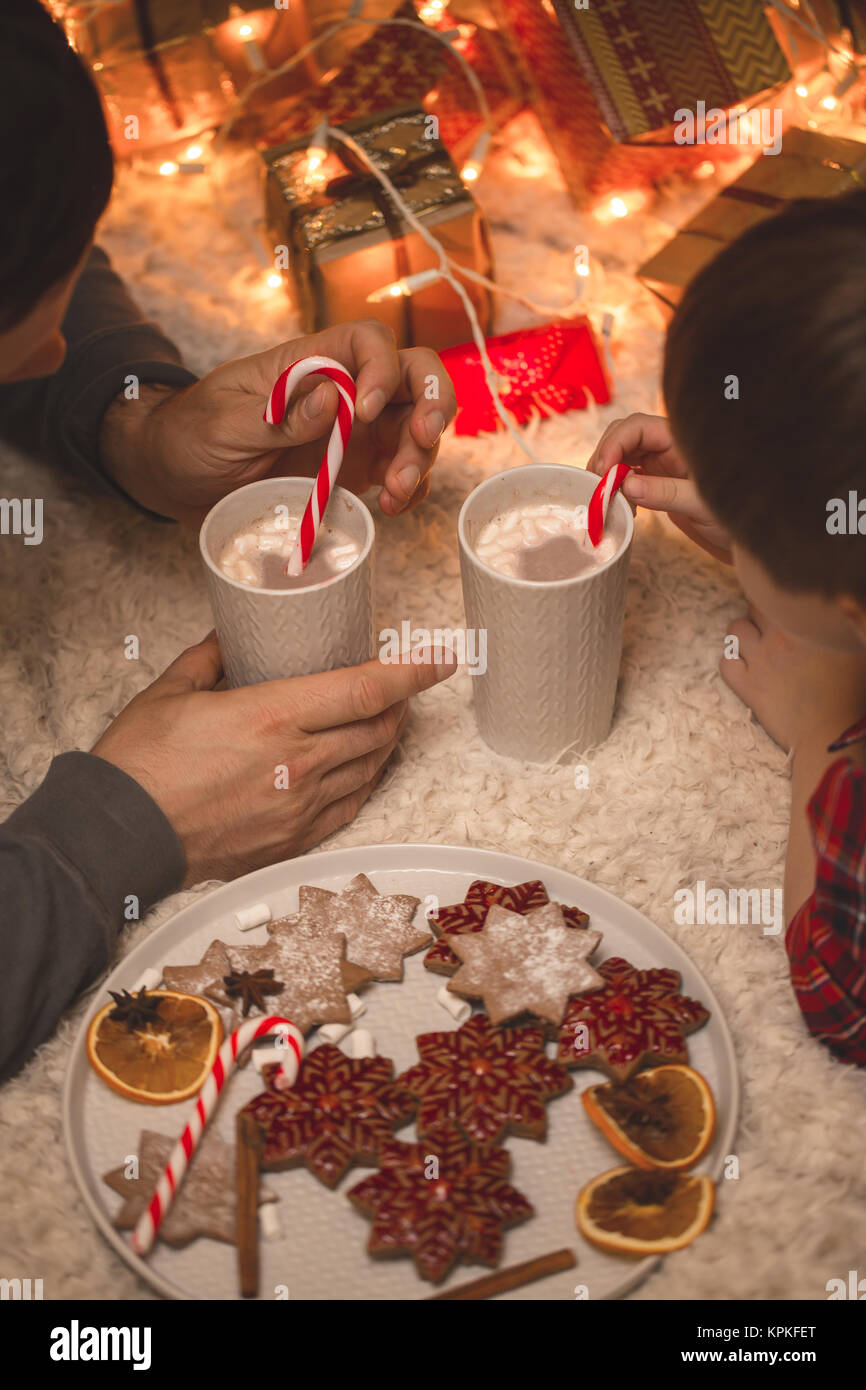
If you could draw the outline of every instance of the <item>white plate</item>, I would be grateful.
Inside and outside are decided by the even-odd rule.
[[[381,893],[410,893],[423,900],[433,894],[443,906],[461,900],[473,878],[508,884],[541,878],[551,898],[584,909],[604,935],[596,959],[620,954],[639,967],[672,967],[682,972],[684,993],[702,1001],[711,1012],[710,1022],[687,1039],[691,1064],[707,1078],[717,1099],[718,1123],[714,1144],[697,1169],[718,1178],[733,1144],[739,1108],[739,1087],[732,1039],[712,989],[682,949],[640,913],[600,889],[564,871],[502,853],[440,845],[383,845],[333,850],[268,867],[218,889],[180,912],[125,958],[101,988],[75,1042],[64,1091],[64,1131],[73,1172],[92,1217],[113,1249],[158,1292],[171,1298],[237,1298],[236,1248],[202,1237],[178,1251],[158,1243],[146,1261],[137,1257],[111,1220],[121,1201],[102,1181],[102,1175],[136,1152],[140,1129],[147,1128],[178,1138],[194,1102],[152,1108],[123,1099],[98,1079],[86,1060],[85,1037],[90,1020],[107,999],[107,989],[130,988],[146,968],[197,962],[214,936],[231,943],[258,944],[267,939],[265,926],[242,934],[232,924],[237,909],[265,901],[275,917],[296,910],[300,883],[338,889],[354,875],[365,871]],[[575,1299],[575,1285],[586,1285],[590,1299],[619,1297],[640,1283],[657,1263],[652,1257],[636,1263],[598,1252],[578,1235],[573,1216],[576,1194],[587,1180],[622,1161],[586,1117],[579,1096],[600,1074],[587,1069],[574,1072],[575,1089],[549,1103],[547,1142],[508,1137],[513,1183],[534,1204],[536,1216],[506,1233],[502,1265],[510,1265],[564,1246],[575,1250],[578,1267],[503,1296],[515,1299]],[[433,1290],[416,1276],[410,1258],[380,1261],[365,1254],[370,1225],[343,1194],[370,1169],[354,1168],[332,1192],[303,1168],[266,1176],[277,1193],[282,1238],[260,1243],[262,1298],[362,1300],[404,1300],[428,1296]],[[415,1035],[457,1026],[435,998],[445,979],[424,969],[422,952],[406,960],[404,983],[377,983],[364,990],[367,1011],[357,1025],[371,1030],[381,1054],[392,1058],[398,1073],[416,1061]],[[233,1076],[211,1124],[231,1141],[236,1112],[262,1085],[251,1065]],[[487,1271],[460,1263],[439,1289],[462,1283]],[[414,1126],[398,1131],[401,1139],[414,1139]]]

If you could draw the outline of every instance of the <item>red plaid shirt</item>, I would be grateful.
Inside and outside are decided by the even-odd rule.
[[[817,859],[816,888],[789,923],[786,938],[793,987],[810,1031],[843,1061],[866,1065],[866,770],[844,757],[831,764],[809,803],[808,812]],[[829,747],[832,752],[866,739],[866,717]]]

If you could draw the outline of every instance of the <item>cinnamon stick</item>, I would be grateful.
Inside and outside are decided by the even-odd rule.
[[[442,1300],[471,1300],[488,1298],[576,1266],[577,1260],[572,1250],[560,1249],[482,1277],[451,1289],[429,1296],[427,1301]]]
[[[259,1275],[258,1227],[259,1163],[262,1136],[252,1115],[241,1111],[237,1117],[237,1243],[240,1292],[243,1297],[254,1297],[258,1295]]]

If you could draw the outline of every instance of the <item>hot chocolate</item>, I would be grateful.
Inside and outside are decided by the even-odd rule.
[[[301,516],[291,515],[285,507],[279,506],[229,539],[218,559],[219,569],[229,578],[252,587],[273,590],[292,590],[325,583],[352,566],[360,555],[360,546],[350,535],[323,520],[308,563],[300,576],[290,576],[287,572],[287,565],[293,551],[300,526]]]
[[[497,571],[510,577],[535,582],[554,582],[569,579],[596,568],[611,558],[618,548],[618,542],[612,535],[605,535],[597,548],[593,547],[586,534],[586,507],[547,503],[525,503],[495,517],[480,530],[474,548],[479,559]]]

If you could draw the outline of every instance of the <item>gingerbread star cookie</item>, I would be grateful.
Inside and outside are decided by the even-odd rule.
[[[409,895],[381,895],[364,874],[358,874],[339,893],[304,885],[299,889],[299,912],[271,923],[268,929],[272,937],[289,936],[294,930],[311,938],[336,931],[346,936],[348,961],[367,969],[374,979],[400,981],[403,977],[403,957],[419,950],[431,942],[431,932],[411,925],[420,900]]]
[[[205,994],[216,1003],[234,1010],[237,1021],[253,1012],[277,1014],[289,1019],[304,1033],[317,1024],[333,1022],[350,1023],[352,1014],[346,995],[371,979],[369,972],[346,962],[346,938],[334,932],[328,932],[313,940],[299,935],[274,936],[264,946],[226,947],[228,970],[207,984]]]
[[[352,1163],[375,1164],[384,1141],[393,1139],[393,1130],[410,1121],[415,1106],[409,1094],[393,1081],[393,1063],[387,1058],[350,1059],[332,1044],[324,1044],[306,1056],[294,1086],[280,1092],[272,1085],[279,1068],[265,1067],[266,1090],[243,1107],[256,1120],[263,1138],[261,1166],[267,1169],[284,1169],[304,1163],[327,1187],[335,1187]]]
[[[493,1024],[529,1012],[556,1025],[562,1021],[570,994],[602,986],[602,979],[586,960],[601,940],[601,933],[588,929],[577,931],[565,925],[561,907],[553,902],[521,915],[509,911],[498,904],[491,907],[482,931],[452,938],[451,947],[462,964],[447,988],[452,992],[470,998],[480,998]]]
[[[505,886],[482,880],[476,880],[470,885],[463,902],[440,908],[429,920],[438,939],[424,957],[425,968],[437,973],[451,975],[458,969],[460,963],[451,948],[450,941],[451,937],[481,931],[491,906],[498,904],[512,912],[525,914],[537,907],[543,906],[550,901],[544,884],[538,880]],[[589,922],[589,916],[576,907],[562,906],[563,918],[568,926],[585,929]]]
[[[182,993],[201,996],[205,994],[208,985],[214,978],[227,972],[229,968],[227,949],[224,943],[215,939],[208,947],[198,964],[190,966],[164,966],[163,971],[163,980],[166,988]]]
[[[359,1210],[374,1220],[367,1248],[372,1256],[412,1255],[419,1277],[438,1284],[459,1261],[495,1266],[501,1257],[504,1230],[534,1215],[532,1207],[525,1197],[507,1182],[511,1162],[506,1149],[478,1147],[448,1125],[424,1142],[415,1144],[391,1140],[382,1145],[380,1169],[349,1190],[348,1197]]]
[[[645,1067],[688,1062],[688,1050],[684,1037],[704,1024],[710,1015],[701,1003],[679,993],[682,976],[671,968],[639,970],[623,958],[611,957],[598,968],[604,984],[601,989],[571,998],[558,1035],[558,1060],[568,1067],[597,1067],[616,1080],[624,1080]]]
[[[456,1124],[476,1143],[495,1143],[509,1133],[533,1139],[543,1139],[546,1132],[546,1102],[571,1089],[571,1079],[562,1066],[546,1057],[544,1031],[541,1027],[495,1028],[483,1014],[475,1014],[457,1030],[419,1035],[416,1042],[421,1061],[397,1078],[397,1084],[410,1093],[417,1107],[416,1121],[419,1135],[426,1136],[444,1123]]]
[[[158,1237],[173,1247],[185,1246],[201,1235],[235,1245],[237,1221],[235,1149],[211,1131],[206,1134],[196,1152],[177,1195],[159,1228]],[[125,1200],[114,1218],[115,1227],[122,1230],[132,1229],[149,1203],[175,1144],[175,1138],[143,1129],[138,1142],[138,1177],[126,1177],[126,1167],[119,1167],[105,1174],[102,1180]],[[277,1195],[261,1185],[258,1203],[277,1201]]]

